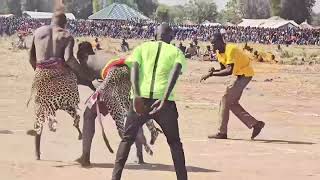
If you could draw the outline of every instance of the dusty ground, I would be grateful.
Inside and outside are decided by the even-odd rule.
[[[202,84],[198,82],[201,75],[206,72],[209,67],[216,64],[190,61],[188,72],[182,77],[177,89],[178,97],[177,103],[180,115],[180,130],[184,146],[190,179],[201,180],[221,179],[228,180],[320,180],[320,174],[320,100],[320,66],[293,66],[262,64],[255,64],[257,75],[245,91],[241,103],[257,118],[266,122],[266,127],[256,141],[249,141],[251,132],[232,115],[230,122],[229,140],[207,140],[207,134],[214,133],[217,128],[217,114],[219,99],[224,90],[226,83],[232,78],[213,78]],[[0,140],[1,144],[0,163],[0,180],[7,180],[63,180],[110,179],[115,155],[108,152],[100,135],[100,129],[98,125],[93,144],[92,161],[93,167],[89,169],[83,169],[74,161],[81,153],[81,142],[77,140],[76,130],[72,126],[72,119],[63,112],[58,114],[59,128],[56,133],[49,132],[46,126],[42,141],[42,161],[36,161],[34,155],[34,141],[32,137],[26,135],[26,130],[33,128],[33,107],[26,108],[26,101],[29,96],[33,73],[28,63],[26,51],[13,52],[8,50],[9,43],[2,38],[0,52],[1,65],[0,70]],[[164,137],[160,136],[154,147],[154,157],[144,156],[149,165],[140,166],[128,163],[122,179],[133,180],[151,178],[155,180],[167,180],[176,179],[169,150]],[[115,150],[119,142],[119,138],[115,130],[115,126],[109,116],[104,121],[111,144]],[[87,87],[80,87],[82,101],[81,106],[83,110],[83,102],[91,92]],[[133,163],[133,155],[128,161]],[[272,79],[272,82],[265,82],[266,79]]]

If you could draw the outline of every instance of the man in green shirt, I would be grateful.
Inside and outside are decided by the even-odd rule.
[[[175,102],[173,89],[180,74],[184,71],[186,62],[184,55],[179,49],[170,44],[174,34],[168,24],[163,24],[159,26],[157,33],[157,41],[143,43],[135,49],[131,57],[126,60],[126,64],[131,68],[132,96],[132,100],[125,124],[125,129],[124,136],[119,146],[116,157],[115,166],[113,171],[112,180],[120,180],[122,172],[129,154],[131,146],[135,139],[139,129],[148,119],[154,119],[161,127],[166,137],[171,150],[172,158],[174,162],[177,178],[179,180],[187,180],[187,173],[185,163],[185,158],[183,148],[180,139],[178,124],[178,114]]]

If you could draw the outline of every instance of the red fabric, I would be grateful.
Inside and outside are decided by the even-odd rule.
[[[102,77],[104,80],[105,78],[109,72],[112,67],[117,66],[123,65],[125,64],[125,60],[124,58],[120,58],[120,59],[114,61],[109,64],[104,70],[102,74],[103,74]]]
[[[61,68],[65,66],[65,61],[63,59],[59,58],[51,58],[47,61],[42,63],[38,63],[36,64],[36,68],[43,69],[52,69]]]

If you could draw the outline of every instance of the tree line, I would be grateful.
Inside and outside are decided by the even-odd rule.
[[[207,20],[213,22],[217,22],[224,23],[228,22],[236,24],[240,22],[242,18],[259,19],[264,18],[268,18],[272,16],[279,16],[285,19],[289,19],[301,23],[305,21],[319,23],[320,15],[311,12],[316,0],[228,0],[226,7],[219,12],[214,0],[189,0],[185,5],[169,6],[161,4],[156,0],[64,0],[65,6],[67,12],[71,12],[78,18],[85,19],[93,13],[98,11],[110,4],[117,2],[126,4],[131,7],[141,12],[145,15],[153,19],[160,21],[166,21],[178,23],[182,23],[188,20],[197,23],[201,23]],[[21,12],[25,10],[49,11],[53,10],[54,5],[52,0],[2,0],[0,3],[0,13],[11,13],[17,15],[21,15]]]

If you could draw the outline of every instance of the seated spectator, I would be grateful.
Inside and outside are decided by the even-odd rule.
[[[92,45],[95,50],[102,50],[100,43],[98,38],[96,37],[93,43],[93,45]]]
[[[129,50],[129,46],[128,42],[125,41],[125,39],[122,39],[121,48],[122,52],[128,52]]]
[[[210,44],[209,46],[208,44],[207,48],[204,53],[203,57],[203,61],[213,61],[215,56],[215,54],[211,48]]]
[[[197,48],[192,44],[194,43],[190,43],[190,47],[188,48],[186,52],[186,56],[191,58],[192,57],[197,55],[197,50],[198,52]]]
[[[185,55],[186,51],[186,46],[183,46],[182,42],[180,42],[179,47],[179,48]]]
[[[27,49],[26,42],[25,41],[24,34],[20,34],[19,32],[18,37],[19,39],[17,43],[17,48],[20,49]]]

